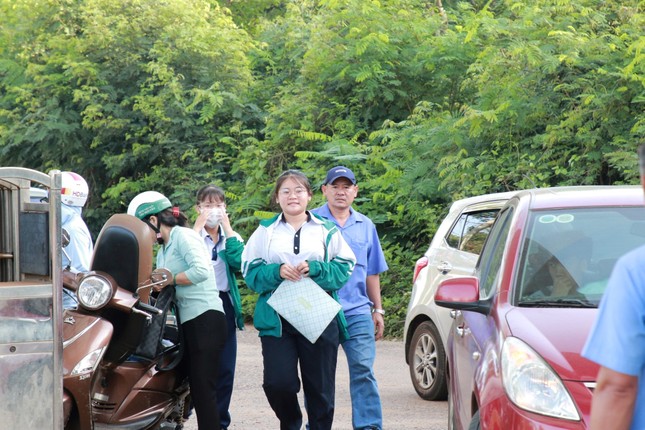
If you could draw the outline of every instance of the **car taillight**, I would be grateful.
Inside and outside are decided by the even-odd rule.
[[[427,266],[428,264],[428,260],[426,256],[422,256],[424,257],[419,258],[416,263],[415,265],[413,277],[413,283],[417,281],[416,280],[421,270]]]

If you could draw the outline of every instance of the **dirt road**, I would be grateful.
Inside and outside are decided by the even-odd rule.
[[[382,398],[385,430],[444,430],[447,426],[447,402],[429,402],[421,400],[416,394],[409,379],[408,369],[404,359],[402,342],[394,341],[378,341],[377,346],[377,354],[375,370]],[[234,430],[279,429],[279,424],[265,397],[261,387],[262,375],[261,346],[255,329],[251,326],[242,332],[238,332],[238,357],[236,377],[231,408],[232,423],[229,429]],[[348,371],[344,354],[340,348],[337,373],[336,408],[333,430],[351,430],[351,411],[348,384]],[[196,418],[192,417],[186,424],[185,430],[197,430]]]

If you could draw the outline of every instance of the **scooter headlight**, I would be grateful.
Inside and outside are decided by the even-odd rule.
[[[96,310],[101,308],[109,302],[113,295],[113,288],[110,280],[102,276],[94,274],[86,277],[81,281],[76,293],[80,305],[89,310]]]

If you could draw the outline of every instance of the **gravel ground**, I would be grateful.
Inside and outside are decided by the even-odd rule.
[[[421,429],[428,430],[444,430],[447,426],[447,402],[430,402],[420,399],[415,392],[410,381],[401,341],[378,341],[377,346],[377,355],[375,365],[375,370],[381,393],[384,418],[384,429],[409,430]],[[246,330],[238,333],[238,358],[235,384],[231,406],[232,422],[229,430],[279,429],[279,423],[270,407],[262,390],[262,372],[261,347],[257,332],[252,326],[247,326]],[[348,385],[348,373],[346,360],[343,351],[339,348],[339,355],[336,382],[336,406],[333,430],[351,430],[351,409]],[[185,430],[197,430],[196,418],[192,417],[185,425]]]

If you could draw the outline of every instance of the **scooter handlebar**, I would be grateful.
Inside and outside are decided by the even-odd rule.
[[[141,302],[140,301],[137,305],[140,309],[151,314],[155,314],[158,315],[162,313],[163,311],[151,305]]]

